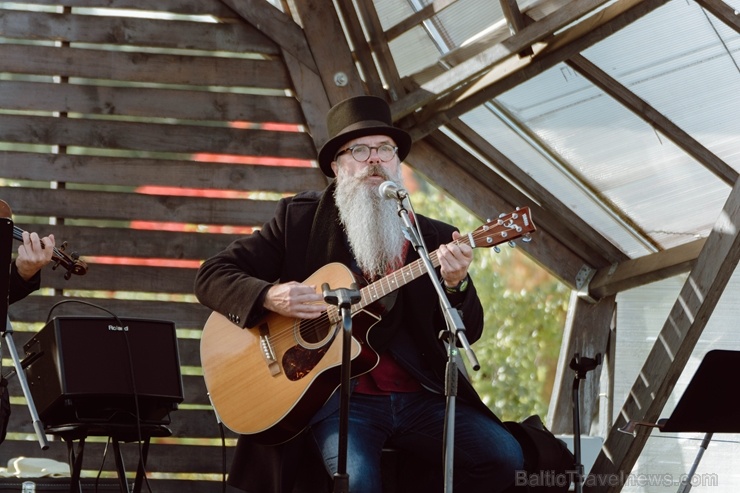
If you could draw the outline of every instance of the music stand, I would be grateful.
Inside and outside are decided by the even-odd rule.
[[[657,427],[661,432],[701,432],[705,435],[691,469],[679,487],[678,493],[687,493],[691,488],[691,480],[705,451],[714,433],[740,433],[740,422],[737,418],[737,410],[740,403],[740,384],[735,383],[735,389],[727,388],[728,384],[735,380],[731,378],[740,366],[740,351],[722,350],[712,350],[707,352],[669,418],[659,419],[655,424],[643,422],[629,422],[620,430],[632,434],[637,426]],[[722,382],[722,391],[718,393],[718,382]]]

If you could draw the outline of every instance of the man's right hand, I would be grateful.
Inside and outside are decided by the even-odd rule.
[[[287,283],[279,284],[274,285],[268,289],[264,299],[263,306],[268,310],[284,316],[294,318],[311,319],[318,318],[327,308],[327,304],[323,301],[323,296],[316,291],[316,287],[292,281]]]

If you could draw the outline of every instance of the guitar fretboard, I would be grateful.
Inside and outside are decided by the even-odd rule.
[[[422,259],[418,259],[413,262],[394,272],[376,281],[361,289],[361,301],[357,304],[353,306],[353,313],[363,308],[389,294],[416,279],[426,274],[426,268]],[[437,250],[428,255],[434,268],[439,267],[439,262]],[[470,245],[470,240],[468,236],[462,236],[454,243],[461,244],[466,244]]]
[[[511,241],[525,234],[525,240],[529,238],[529,233],[536,229],[529,216],[529,208],[525,207],[499,219],[488,222],[471,233],[458,238],[454,243],[468,245],[473,248],[484,247],[491,247],[507,241]],[[412,281],[427,273],[425,264],[420,258],[361,289],[361,300],[352,306],[352,315]],[[327,315],[332,323],[340,322],[339,309],[335,306],[330,306],[327,311]],[[429,254],[430,262],[434,268],[439,267],[438,250]]]

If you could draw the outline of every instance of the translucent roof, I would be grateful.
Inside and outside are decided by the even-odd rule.
[[[460,117],[465,122],[568,207],[632,258],[685,243],[708,235],[730,191],[730,185],[682,149],[680,145],[590,81],[569,64],[561,63]],[[740,35],[697,4],[677,0],[664,5],[580,53],[587,60],[644,102],[641,110],[661,114],[737,172],[740,165]],[[487,31],[506,23],[498,3],[487,0],[462,0],[389,44],[402,77],[438,63],[440,56]],[[395,24],[430,2],[383,0],[374,2],[385,27]],[[740,9],[740,0],[734,0],[727,4]]]

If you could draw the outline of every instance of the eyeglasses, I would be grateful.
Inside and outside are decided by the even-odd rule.
[[[379,158],[381,161],[386,162],[392,159],[398,150],[398,147],[387,144],[383,144],[377,147],[373,147],[363,144],[357,144],[340,151],[336,154],[335,159],[340,155],[349,151],[354,159],[359,162],[364,162],[368,160],[371,154],[372,150],[376,150]]]

